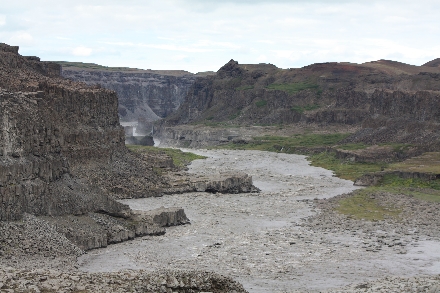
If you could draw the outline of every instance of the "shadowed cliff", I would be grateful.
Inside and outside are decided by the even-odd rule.
[[[124,217],[129,213],[128,207],[117,202],[112,198],[150,196],[158,194],[158,188],[164,184],[163,179],[152,171],[152,167],[138,156],[128,151],[124,144],[125,139],[123,129],[119,124],[117,95],[112,91],[67,80],[60,77],[60,66],[54,63],[42,62],[36,57],[24,57],[18,54],[18,47],[0,44],[0,180],[0,220],[13,220],[21,218],[24,213],[55,216],[70,214],[84,214],[88,212],[99,212]]]

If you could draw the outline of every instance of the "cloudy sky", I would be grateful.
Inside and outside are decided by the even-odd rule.
[[[271,63],[283,68],[300,67],[317,62],[344,61],[360,63],[380,59],[389,59],[416,65],[420,65],[440,56],[440,1],[436,0],[287,0],[80,0],[0,0],[0,42],[20,46],[21,55],[36,55],[45,60],[56,60],[90,62],[110,66],[124,66],[148,69],[182,69],[194,72],[211,70],[215,71],[231,59],[244,63]]]

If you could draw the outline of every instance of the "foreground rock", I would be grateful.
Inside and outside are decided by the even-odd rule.
[[[241,285],[226,277],[213,273],[190,271],[164,271],[156,272],[134,271],[126,271],[115,273],[108,273],[90,274],[77,272],[73,273],[69,273],[56,271],[30,270],[15,270],[11,268],[0,268],[0,290],[3,292],[117,292],[147,292],[168,293],[172,292],[191,293],[201,292],[224,293],[242,293],[247,292]]]
[[[60,258],[61,262],[53,262],[48,268],[69,268],[76,262],[75,258],[88,250],[105,247],[112,244],[134,239],[135,237],[163,235],[166,227],[188,224],[190,222],[182,208],[161,208],[147,211],[133,211],[129,218],[118,218],[103,214],[93,213],[78,216],[70,215],[54,217],[37,217],[26,214],[22,221],[10,222],[0,222],[0,262],[18,267],[33,267],[37,265],[31,261],[39,258],[49,262],[53,259]],[[45,266],[38,261],[40,267]]]

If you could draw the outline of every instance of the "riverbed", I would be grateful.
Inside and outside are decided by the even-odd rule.
[[[254,185],[261,189],[259,193],[235,194],[189,193],[152,198],[120,201],[137,210],[148,210],[160,207],[183,207],[192,225],[170,227],[164,236],[146,237],[96,250],[90,251],[79,259],[80,270],[91,272],[108,272],[129,269],[157,270],[162,269],[194,269],[211,271],[230,276],[242,283],[249,292],[316,292],[381,278],[387,275],[406,276],[421,274],[436,273],[440,268],[432,256],[440,247],[437,243],[422,243],[409,249],[407,254],[399,254],[390,249],[374,252],[367,252],[361,248],[363,240],[351,231],[321,233],[302,223],[320,211],[314,208],[314,200],[332,197],[356,189],[352,182],[334,177],[331,171],[310,166],[304,156],[254,151],[208,150],[190,150],[195,153],[207,156],[206,160],[196,160],[189,167],[189,172],[198,174],[237,171],[245,172],[253,177]]]

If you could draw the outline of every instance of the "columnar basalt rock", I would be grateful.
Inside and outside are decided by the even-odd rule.
[[[122,121],[138,121],[139,118],[151,121],[166,117],[177,109],[186,95],[190,87],[194,82],[198,76],[189,72],[183,71],[159,71],[147,70],[107,68],[95,69],[67,66],[65,62],[62,71],[63,76],[72,80],[84,82],[90,85],[98,84],[105,88],[116,91],[119,98],[119,114]]]
[[[119,124],[117,95],[112,91],[66,80],[60,77],[60,65],[39,61],[38,57],[24,57],[18,54],[18,48],[0,43],[0,220],[18,220],[25,213],[55,216],[70,214],[83,214],[97,211],[127,218],[131,212],[128,207],[113,200],[110,196],[114,194],[115,178],[121,176],[126,198],[133,192],[132,182],[145,181],[142,192],[147,197],[150,189],[157,189],[157,185],[163,184],[163,180],[156,174],[138,157],[125,148],[124,130]],[[141,187],[137,183],[136,192],[140,192]]]

